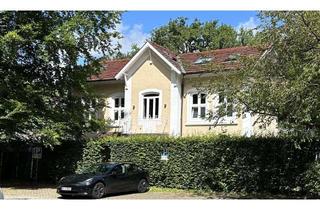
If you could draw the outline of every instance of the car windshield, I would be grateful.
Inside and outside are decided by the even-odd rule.
[[[114,165],[110,164],[96,164],[98,165],[94,165],[88,168],[83,172],[85,173],[106,173],[110,172]]]

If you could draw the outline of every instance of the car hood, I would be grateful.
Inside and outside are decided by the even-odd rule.
[[[87,173],[83,174],[76,174],[64,177],[60,182],[60,184],[74,184],[84,181],[88,180],[88,179],[97,177],[98,175],[91,173]]]

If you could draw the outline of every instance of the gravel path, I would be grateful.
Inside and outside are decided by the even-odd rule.
[[[44,188],[46,187],[40,188],[20,188],[12,187],[14,188],[5,187],[1,189],[4,194],[5,199],[57,199],[61,196],[57,194],[55,188]],[[181,191],[182,192],[154,192],[150,191],[145,193],[131,193],[123,194],[109,195],[102,199],[206,199],[205,197],[194,195],[193,193]]]

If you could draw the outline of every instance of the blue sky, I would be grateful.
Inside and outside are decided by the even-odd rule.
[[[255,11],[128,11],[123,14],[122,18],[122,22],[117,28],[122,34],[124,38],[119,41],[122,46],[122,51],[126,52],[130,50],[132,44],[138,44],[140,47],[145,41],[145,39],[149,38],[151,31],[155,28],[159,27],[168,23],[170,19],[174,19],[178,17],[187,17],[191,23],[195,18],[196,18],[203,22],[208,21],[215,19],[222,23],[231,25],[237,29],[241,27],[251,29],[256,27],[259,23],[257,15],[259,13]]]

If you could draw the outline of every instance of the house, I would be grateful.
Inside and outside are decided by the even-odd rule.
[[[98,113],[100,117],[112,120],[112,132],[119,132],[125,134],[163,134],[176,136],[199,135],[210,133],[224,133],[234,135],[243,135],[250,136],[254,134],[272,133],[276,132],[276,122],[265,128],[253,123],[255,118],[246,112],[240,116],[231,109],[227,116],[223,117],[217,122],[213,122],[207,119],[206,115],[227,99],[217,93],[209,94],[197,86],[205,81],[213,82],[218,80],[223,81],[223,77],[239,68],[238,56],[255,56],[260,55],[259,50],[247,46],[193,53],[188,53],[177,55],[160,45],[147,41],[134,57],[130,59],[108,60],[103,61],[103,70],[98,75],[94,75],[88,80],[97,93],[105,99],[106,106]],[[221,68],[217,71],[208,71],[208,65],[203,64],[218,64]]]

